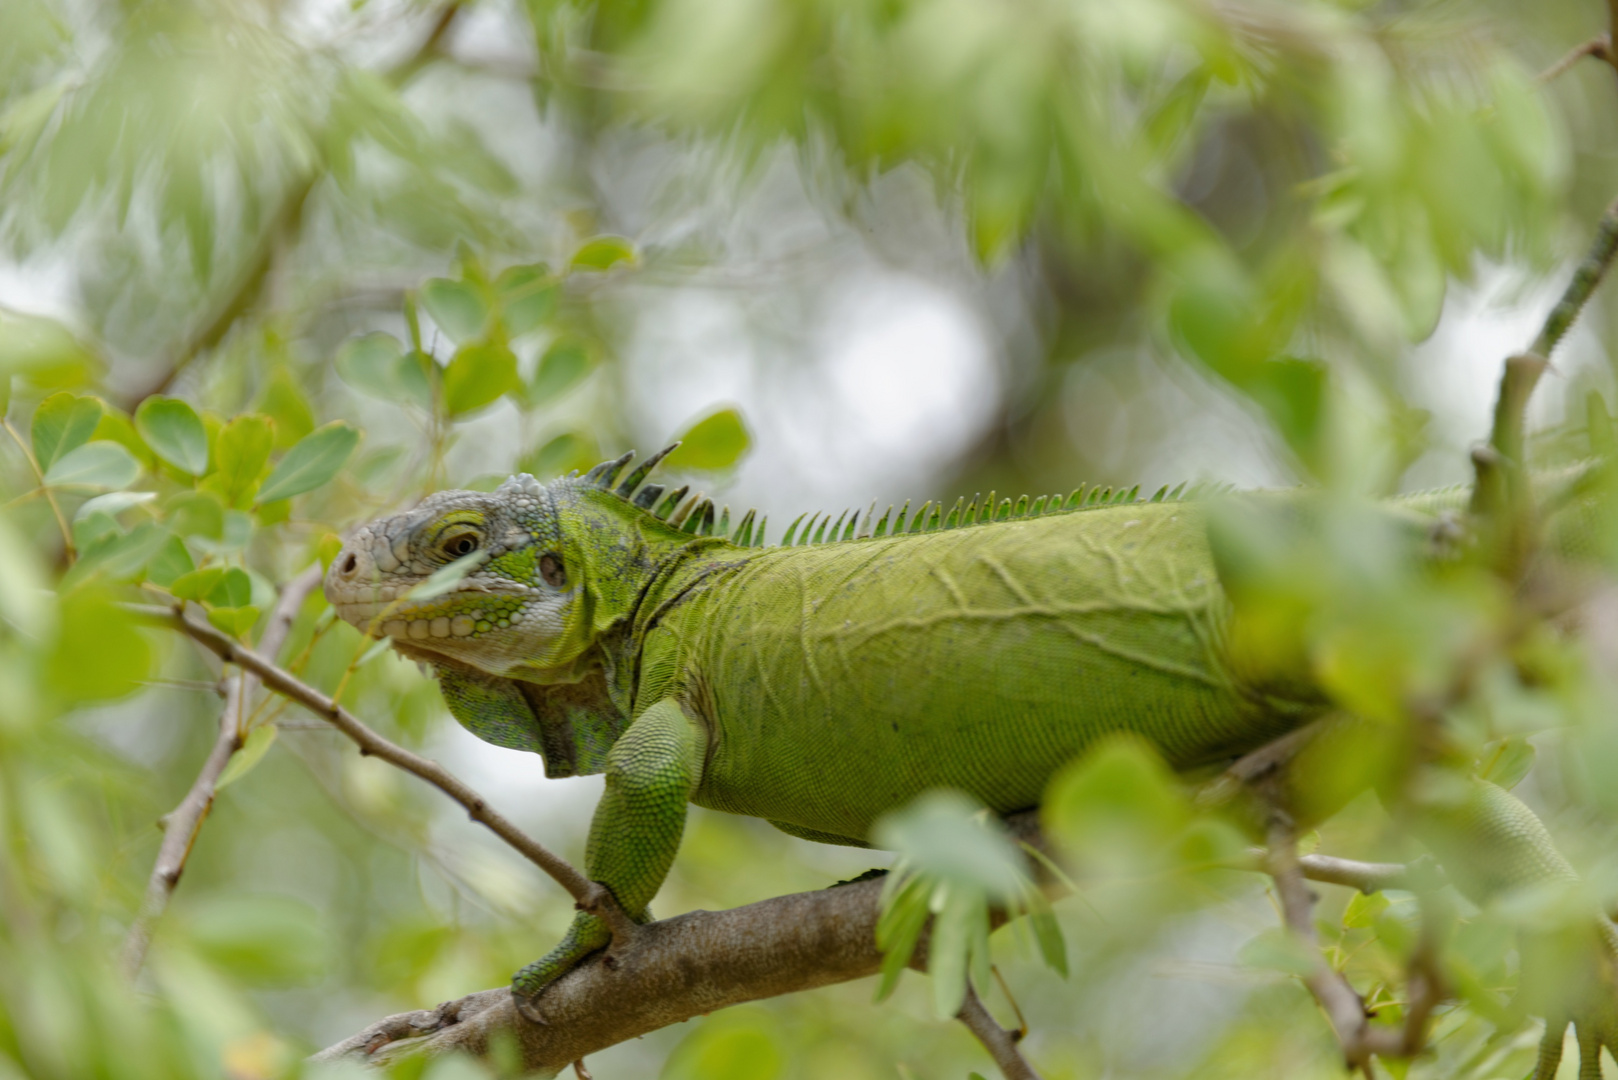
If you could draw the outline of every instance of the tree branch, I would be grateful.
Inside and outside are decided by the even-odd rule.
[[[213,803],[219,779],[234,754],[242,748],[246,734],[242,725],[252,693],[258,683],[258,678],[243,670],[227,682],[215,743],[187,794],[177,806],[160,821],[164,836],[148,884],[142,905],[125,938],[122,961],[125,972],[132,980],[142,968],[156,920],[161,916],[180,879],[193,845]],[[321,581],[321,565],[317,561],[285,584],[261,638],[260,647],[272,657],[279,651],[302,604]]]
[[[160,606],[130,604],[125,606],[135,614],[184,633],[217,654],[223,661],[237,665],[257,676],[266,687],[301,705],[334,726],[358,745],[362,754],[378,757],[433,784],[463,806],[473,820],[483,824],[566,889],[582,909],[599,915],[615,928],[615,903],[607,890],[584,877],[576,868],[522,831],[487,804],[483,797],[435,762],[415,754],[381,736],[327,696],[214,628],[194,621],[183,610]]]
[[[968,981],[964,1002],[957,1017],[979,1040],[995,1061],[1006,1080],[1041,1080],[1019,1050],[1020,1033],[1003,1028],[989,1013]]]

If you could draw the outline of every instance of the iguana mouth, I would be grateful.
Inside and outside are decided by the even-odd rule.
[[[340,598],[333,600],[333,608],[344,621],[373,634],[405,640],[425,640],[431,638],[468,637],[497,625],[506,626],[515,604],[533,590],[521,587],[491,587],[487,584],[466,582],[447,593],[419,603],[407,599],[413,585],[352,587],[348,595],[371,593],[375,600]],[[468,606],[468,596],[473,594],[490,598],[489,610]]]

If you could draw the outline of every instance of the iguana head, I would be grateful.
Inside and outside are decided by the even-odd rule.
[[[399,650],[419,659],[447,658],[493,674],[508,674],[516,667],[565,665],[589,644],[579,625],[580,578],[571,564],[559,502],[568,501],[567,479],[546,486],[526,474],[511,478],[492,493],[452,490],[433,494],[411,510],[361,526],[334,559],[325,577],[325,594],[340,616],[363,631],[392,638]]]
[[[528,474],[513,476],[492,493],[457,490],[435,493],[409,511],[373,521],[357,530],[334,559],[325,578],[325,595],[342,618],[366,632],[391,638],[402,653],[422,661],[457,664],[490,674],[536,682],[572,682],[582,675],[593,645],[616,623],[629,616],[659,558],[674,548],[714,534],[713,503],[682,488],[657,505],[663,486],[642,482],[673,446],[645,460],[616,484],[633,455],[629,453],[589,471],[543,484]]]

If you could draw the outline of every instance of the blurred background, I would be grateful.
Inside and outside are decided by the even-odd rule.
[[[297,710],[257,702],[249,760],[220,792],[133,997],[109,971],[158,849],[156,821],[182,797],[216,733],[215,667],[185,642],[130,626],[109,601],[211,566],[243,571],[243,596],[202,596],[247,634],[283,582],[356,524],[445,486],[491,487],[515,469],[546,477],[689,436],[672,466],[730,505],[768,513],[772,542],[799,512],[946,498],[1202,481],[1382,494],[1467,480],[1466,446],[1485,435],[1501,358],[1528,345],[1618,183],[1618,91],[1611,68],[1587,59],[1544,84],[1535,75],[1607,25],[1598,0],[1130,0],[409,0],[3,0],[0,20],[0,487],[0,1076],[282,1076],[302,1055],[379,1017],[495,985],[550,946],[572,914],[561,891],[410,778],[366,759]],[[1064,983],[1008,944],[1001,968],[1034,1029],[1025,1047],[1047,1076],[1339,1075],[1331,1044],[1297,985],[1243,955],[1274,917],[1260,880],[1233,875],[1172,918],[1107,922],[1105,899],[1062,907],[1075,975]],[[675,1026],[591,1059],[596,1077],[960,1077],[992,1066],[963,1029],[931,1020],[920,980],[910,976],[895,1001],[873,1010],[865,982],[776,1000]],[[545,842],[578,859],[599,778],[546,782],[535,759],[481,744],[451,722],[430,679],[332,619],[312,598],[282,656],[381,730],[444,761]],[[760,822],[697,811],[657,913],[729,906],[850,877],[886,857],[792,841]],[[1615,305],[1597,301],[1563,348],[1533,407],[1540,426],[1582,419],[1588,390],[1612,394]],[[1521,1075],[1534,1037],[1495,1040],[1465,1016],[1420,1075]],[[269,499],[276,463],[339,420],[362,438],[316,485]],[[185,402],[206,440],[196,461],[158,416],[168,398]],[[1342,837],[1382,836],[1370,806],[1349,812]],[[263,454],[246,453],[241,418],[266,417]]]

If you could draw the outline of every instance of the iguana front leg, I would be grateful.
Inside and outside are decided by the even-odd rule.
[[[649,904],[662,884],[678,850],[690,796],[700,781],[706,744],[705,730],[672,699],[653,704],[634,721],[610,752],[605,770],[606,788],[592,821],[586,852],[586,876],[608,888],[624,912],[636,922],[650,921]],[[582,912],[577,915],[563,941],[546,956],[522,969],[513,977],[513,992],[526,1007],[548,985],[588,954],[607,945],[611,936],[603,920]]]

